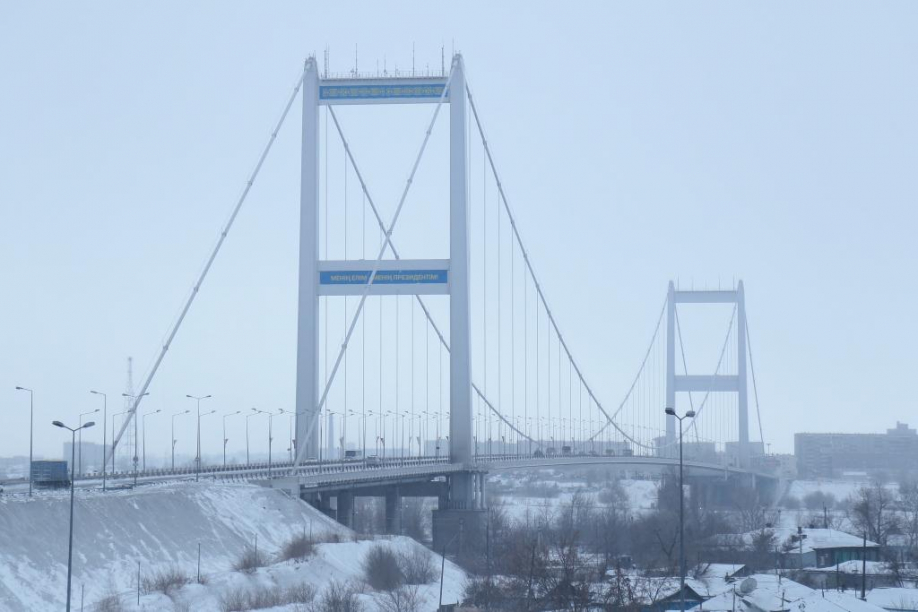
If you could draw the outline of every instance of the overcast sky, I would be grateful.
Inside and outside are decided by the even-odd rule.
[[[670,278],[700,288],[744,279],[765,439],[777,450],[791,451],[795,431],[882,431],[902,420],[918,426],[918,407],[910,393],[915,375],[918,160],[918,4],[861,2],[749,3],[397,3],[303,2],[2,3],[0,16],[0,455],[28,453],[28,396],[13,389],[18,384],[36,389],[36,452],[58,455],[63,435],[48,424],[98,407],[90,387],[116,396],[125,389],[125,358],[133,355],[138,387],[247,177],[307,56],[329,47],[332,71],[410,68],[439,70],[442,52],[462,51],[504,183],[546,292],[569,344],[604,403],[617,406],[645,352]],[[296,106],[229,240],[142,410],[169,413],[192,407],[184,394],[213,394],[217,411],[293,408],[299,189],[299,113]],[[384,210],[391,214],[433,107],[340,112]],[[397,234],[411,257],[445,257],[446,144],[442,121]],[[709,345],[687,353],[691,370],[712,369],[725,324],[703,314],[691,337]],[[150,419],[151,452],[167,453],[169,418]],[[329,150],[332,200],[344,192],[340,146]],[[217,453],[221,434],[209,428],[205,448]],[[349,205],[361,208],[352,174]],[[241,430],[234,429],[230,449],[241,449]],[[185,432],[179,447],[190,453],[192,434]],[[480,158],[473,158],[473,182],[481,177]]]

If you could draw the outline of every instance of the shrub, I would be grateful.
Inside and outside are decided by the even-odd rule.
[[[240,556],[234,565],[234,570],[246,573],[253,573],[256,569],[267,565],[267,560],[264,553],[253,548],[247,548]]]
[[[248,596],[248,591],[244,588],[236,588],[223,594],[221,598],[221,610],[224,612],[234,612],[247,610]]]
[[[629,499],[627,493],[619,480],[611,480],[597,495],[597,501],[603,504],[610,505],[621,508],[626,508],[629,504]]]
[[[97,612],[123,612],[124,608],[119,595],[115,594],[110,594],[105,597],[95,604],[94,610]]]
[[[321,597],[314,607],[314,612],[362,612],[363,607],[357,598],[355,589],[350,585],[346,583],[342,583],[332,580],[323,592]]]
[[[387,546],[381,545],[375,545],[369,551],[364,558],[362,563],[365,581],[375,590],[384,591],[394,590],[404,582],[398,556]]]
[[[836,504],[836,499],[833,494],[817,490],[811,492],[804,496],[803,503],[808,510],[821,510],[825,507],[831,510]]]
[[[405,584],[416,585],[431,583],[437,575],[432,553],[426,548],[419,546],[415,546],[411,550],[402,552],[399,556],[399,567]]]
[[[249,588],[245,587],[240,587],[224,593],[221,599],[221,609],[225,612],[243,612],[251,610],[257,610],[292,604],[309,604],[315,599],[315,589],[307,582],[284,589],[278,586]]]
[[[291,586],[285,590],[284,597],[285,603],[288,604],[310,603],[315,599],[316,593],[316,589],[310,584],[304,582],[298,585]]]
[[[395,590],[375,596],[376,603],[380,612],[420,612],[421,608],[422,598],[418,595],[418,586],[403,586]]]
[[[191,578],[177,566],[171,566],[167,568],[157,570],[143,577],[141,581],[142,589],[144,593],[151,593],[158,592],[170,597],[184,586],[192,582]]]
[[[291,561],[289,560],[301,561],[313,555],[315,551],[315,542],[310,538],[304,535],[298,535],[287,541],[283,547],[279,556],[281,561]]]

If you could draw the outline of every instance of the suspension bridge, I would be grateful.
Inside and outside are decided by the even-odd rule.
[[[356,495],[385,495],[387,512],[405,495],[436,496],[440,502],[434,518],[435,541],[442,541],[461,524],[472,525],[486,506],[484,474],[494,469],[601,463],[668,468],[677,465],[681,441],[689,470],[699,474],[761,474],[756,459],[764,454],[764,440],[742,282],[714,290],[685,289],[670,281],[645,353],[636,357],[631,383],[613,403],[599,397],[565,335],[532,260],[501,177],[460,54],[437,73],[331,75],[309,58],[214,247],[113,440],[116,450],[193,305],[297,98],[302,103],[300,215],[295,428],[287,462],[264,465],[202,466],[199,453],[196,470],[217,478],[251,478],[289,491],[345,518]],[[351,144],[341,108],[380,104],[412,105],[429,118],[395,205],[381,201],[368,183],[364,160]],[[399,219],[412,213],[410,197],[432,138],[437,131],[446,131],[448,142],[448,233],[433,242],[444,247],[424,258],[404,258],[399,248]],[[680,305],[726,305],[728,312],[716,362],[689,365],[680,322]],[[751,378],[755,425],[751,440],[747,377]],[[664,413],[664,406],[696,415],[681,421]],[[139,475],[152,480],[176,475],[174,470]]]

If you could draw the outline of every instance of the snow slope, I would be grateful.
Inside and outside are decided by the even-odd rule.
[[[77,605],[84,585],[86,606],[112,593],[134,591],[139,561],[142,573],[176,564],[191,575],[195,575],[199,543],[201,547],[201,571],[211,580],[207,586],[189,585],[182,592],[193,600],[192,610],[219,610],[220,586],[244,580],[276,580],[284,584],[301,572],[320,585],[333,575],[343,579],[359,575],[360,556],[369,542],[351,542],[320,545],[318,555],[305,564],[282,564],[263,569],[251,578],[230,570],[241,553],[257,539],[258,549],[273,555],[294,535],[309,531],[350,537],[351,532],[303,502],[278,491],[245,484],[182,483],[102,494],[98,491],[78,492],[75,510],[73,593]],[[60,610],[65,599],[69,498],[62,493],[29,498],[0,498],[0,610],[20,611]],[[450,596],[457,596],[465,577],[450,563],[448,573],[457,583],[448,585]],[[142,597],[142,609],[171,609],[153,595]],[[409,540],[392,544],[400,546],[421,546]]]

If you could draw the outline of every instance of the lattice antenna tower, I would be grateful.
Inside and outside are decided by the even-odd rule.
[[[127,359],[126,383],[125,392],[127,395],[124,399],[124,410],[129,411],[133,406],[134,387],[133,376],[133,359],[130,355]],[[129,458],[136,456],[136,441],[135,428],[129,427],[126,431],[126,440],[124,448]],[[121,420],[128,418],[128,414],[124,414]]]

